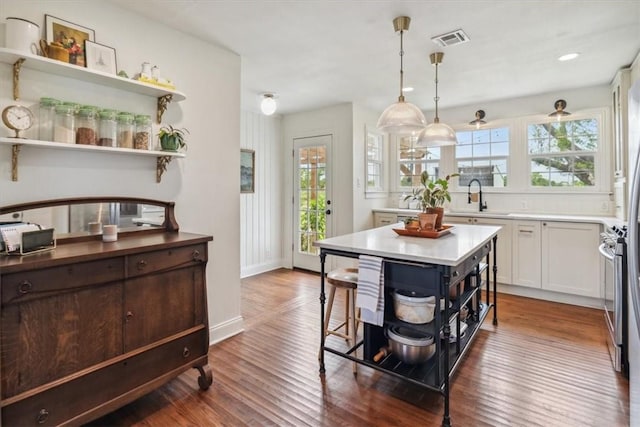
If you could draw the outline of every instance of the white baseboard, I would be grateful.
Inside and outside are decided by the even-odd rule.
[[[240,333],[244,331],[244,320],[242,316],[238,316],[216,325],[210,327],[209,332],[209,339],[210,345],[213,345],[224,340]]]
[[[284,267],[284,260],[283,259],[271,261],[265,263],[248,266],[241,267],[241,278],[249,277],[258,274],[274,270],[280,268]]]
[[[522,286],[512,285],[507,285],[498,283],[497,290],[502,293],[526,297],[562,303],[593,308],[601,308],[603,305],[603,299],[567,294]]]

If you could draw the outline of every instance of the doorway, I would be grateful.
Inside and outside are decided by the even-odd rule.
[[[320,272],[319,249],[313,246],[313,242],[332,236],[331,205],[331,184],[329,163],[332,135],[323,135],[293,139],[294,154],[293,193],[293,261],[293,267]]]

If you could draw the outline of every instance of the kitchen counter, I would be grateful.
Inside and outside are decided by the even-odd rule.
[[[500,231],[501,227],[497,226],[456,224],[449,233],[436,239],[428,238],[400,236],[394,232],[392,228],[405,228],[401,222],[391,225],[326,239],[314,242],[314,246],[322,248],[397,259],[451,266],[456,266],[470,254],[492,239]]]
[[[468,217],[480,217],[501,219],[524,220],[530,220],[571,222],[598,223],[606,226],[619,225],[624,222],[618,218],[611,216],[597,216],[575,215],[553,214],[519,213],[464,211],[445,211],[445,219],[447,216]],[[396,208],[380,208],[372,210],[374,212],[387,213],[391,213],[403,216],[413,216],[421,211],[417,210]]]

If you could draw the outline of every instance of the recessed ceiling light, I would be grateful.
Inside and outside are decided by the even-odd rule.
[[[563,55],[558,58],[559,61],[567,61],[572,60],[578,57],[581,54],[573,52],[575,53],[571,53],[565,54]]]
[[[401,89],[403,90],[401,91],[406,92],[411,92],[415,89],[412,87],[405,87]]]

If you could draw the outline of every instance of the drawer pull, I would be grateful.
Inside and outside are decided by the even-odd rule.
[[[186,347],[184,347],[182,354],[184,358],[188,358],[190,354],[190,350]]]
[[[198,250],[194,250],[192,256],[194,261],[199,261],[200,259],[200,252]]]
[[[33,286],[31,282],[24,280],[26,281],[24,281],[18,285],[18,292],[20,295],[24,295],[32,291]]]
[[[459,272],[456,270],[457,271],[453,271],[452,276],[455,277],[459,276]]]
[[[134,316],[135,315],[131,312],[133,311],[127,311],[126,316],[126,320],[127,322],[131,320]]]
[[[44,424],[48,418],[49,414],[49,412],[45,409],[41,409],[38,414],[37,418],[36,419],[38,424]]]
[[[137,264],[137,266],[138,270],[142,270],[146,268],[147,264],[148,263],[144,260],[140,260]]]

